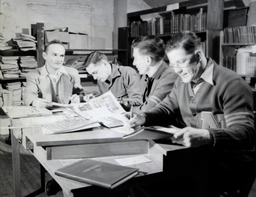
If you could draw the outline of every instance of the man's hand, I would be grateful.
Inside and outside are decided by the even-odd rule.
[[[70,98],[71,105],[72,104],[76,104],[80,103],[80,99],[79,95],[75,94],[73,94]]]
[[[127,117],[131,119],[129,121],[130,127],[135,127],[143,125],[146,121],[146,118],[144,114],[141,114],[133,113],[128,115],[131,117]]]
[[[32,106],[44,108],[53,106],[52,105],[51,102],[46,101],[45,99],[39,98],[35,100],[34,100],[32,104]]]
[[[87,102],[92,99],[96,97],[91,93],[89,94],[87,94],[84,96],[83,97],[84,102]]]
[[[197,147],[205,145],[210,144],[212,140],[210,132],[206,129],[199,129],[190,127],[186,127],[181,129],[180,128],[172,127],[169,131],[174,134],[171,138],[171,140],[175,143],[181,144],[187,147]]]

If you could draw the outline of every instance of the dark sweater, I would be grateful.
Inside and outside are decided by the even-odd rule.
[[[191,127],[200,128],[200,112],[205,111],[211,112],[216,116],[220,114],[224,115],[226,126],[225,128],[210,128],[208,129],[216,141],[214,148],[218,153],[218,157],[228,161],[250,161],[252,157],[252,150],[254,150],[255,142],[254,117],[253,114],[253,98],[251,89],[241,77],[232,71],[223,67],[219,66],[214,62],[212,60],[208,60],[208,66],[213,63],[214,63],[213,72],[213,85],[210,84],[204,81],[202,85],[196,94],[192,92],[190,83],[183,83],[180,77],[177,80],[171,93],[159,104],[154,108],[146,113],[146,125],[171,124],[182,127],[190,126]]]

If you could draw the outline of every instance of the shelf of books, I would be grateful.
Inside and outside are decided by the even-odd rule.
[[[36,68],[37,66],[37,62],[35,58],[36,54],[36,41],[35,37],[25,34],[21,34],[15,38],[7,39],[2,35],[0,35],[0,95],[0,106],[17,105],[22,105],[22,94],[26,79],[25,77],[26,73]]]
[[[219,28],[217,25],[213,24],[217,21],[222,20],[220,15],[216,14],[216,13],[221,13],[222,9],[218,7],[218,5],[216,2],[211,8],[210,12],[215,12],[215,18],[208,21],[207,18],[209,14],[208,7],[209,2],[204,0],[197,1],[186,1],[178,3],[173,4],[166,6],[139,11],[130,13],[127,14],[128,30],[128,41],[129,47],[134,39],[140,36],[154,35],[161,38],[166,42],[175,34],[184,31],[192,31],[196,33],[200,37],[203,44],[203,48],[206,55],[215,58],[214,53],[217,51],[209,50],[211,47],[215,46],[214,41],[215,37],[218,36]],[[131,55],[131,47],[128,50],[130,54],[128,56],[130,59]]]
[[[223,42],[221,46],[222,48],[222,65],[237,72],[240,75],[246,77],[256,77],[256,26],[240,26],[236,27],[228,27],[223,30]]]

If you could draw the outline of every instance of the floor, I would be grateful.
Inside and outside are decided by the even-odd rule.
[[[40,188],[40,166],[36,159],[27,151],[23,148],[20,150],[21,156],[21,178],[22,196],[25,196],[31,193]],[[11,146],[8,145],[4,143],[4,140],[5,136],[1,135],[0,136],[0,197],[13,197],[14,195],[14,191],[12,181],[12,163]],[[62,192],[60,192],[53,196],[59,197],[63,197]],[[51,179],[50,175],[46,172],[46,181]],[[43,193],[37,196],[41,197],[45,197],[48,196],[44,193]]]
[[[27,195],[31,193],[40,187],[40,167],[38,162],[37,161],[29,152],[22,148],[20,151],[21,155],[21,178],[22,192],[23,196]],[[11,146],[8,145],[4,143],[4,138],[7,136],[0,135],[0,197],[13,197],[14,193],[12,181],[12,168],[11,161],[12,163],[11,150]],[[248,197],[256,197],[256,179],[253,186],[253,187]],[[55,196],[56,197],[63,197],[62,192],[58,192]],[[46,172],[46,181],[51,179],[50,175]],[[41,197],[45,197],[48,196],[44,193],[43,193],[37,196]]]

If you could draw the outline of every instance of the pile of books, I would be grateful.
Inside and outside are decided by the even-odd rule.
[[[21,88],[22,83],[20,82],[13,82],[11,83],[7,83],[2,85],[3,87],[2,91],[1,89],[2,95],[1,95],[3,103],[1,104],[4,106],[10,106],[15,105],[13,106],[18,106],[22,105],[22,86]]]
[[[21,72],[21,76],[23,76],[27,73],[37,68],[37,62],[34,56],[21,56],[20,59],[19,66],[20,64]]]
[[[0,59],[0,70],[1,72],[0,76],[3,78],[16,78],[20,77],[20,74],[21,72],[19,68],[18,63],[19,56],[1,56]]]
[[[0,33],[0,51],[3,51],[12,49],[12,46],[9,45],[3,35]]]
[[[20,34],[20,36],[18,37],[13,39],[17,44],[20,50],[23,51],[36,50],[36,44],[37,42],[35,37],[27,34]]]

